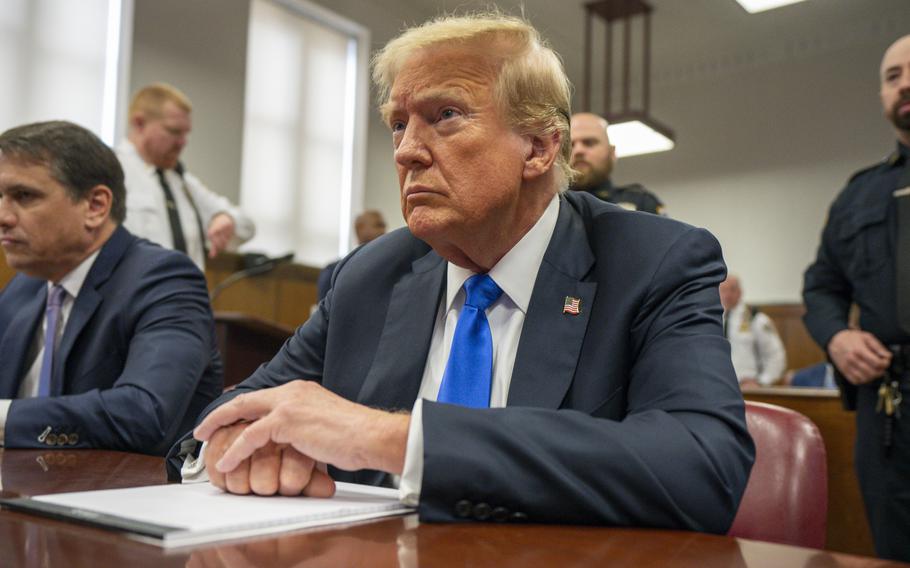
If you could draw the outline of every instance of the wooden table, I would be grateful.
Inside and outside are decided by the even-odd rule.
[[[347,566],[358,567],[465,566],[528,567],[540,566],[687,567],[862,567],[903,566],[868,558],[718,536],[677,531],[533,525],[458,524],[419,524],[415,515],[339,527],[298,532],[275,537],[167,552],[154,546],[139,543],[116,533],[4,510],[0,512],[0,565],[5,567],[36,566],[96,567],[100,566],[157,567],[272,567]],[[126,487],[165,483],[163,459],[109,451],[64,451],[0,450],[0,495],[8,497],[90,489]]]

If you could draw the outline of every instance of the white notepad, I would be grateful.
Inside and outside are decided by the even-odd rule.
[[[77,492],[4,500],[0,502],[5,507],[125,532],[134,538],[168,548],[186,546],[261,535],[275,534],[305,528],[351,522],[410,513],[413,509],[400,503],[397,490],[338,482],[335,496],[331,498],[238,496],[225,493],[209,483],[177,484],[120,489]]]

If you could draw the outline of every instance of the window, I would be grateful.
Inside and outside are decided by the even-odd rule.
[[[304,0],[287,1],[253,0],[251,4],[247,62],[241,195],[241,205],[256,221],[258,235],[243,248],[275,255],[293,251],[298,262],[321,267],[349,250],[352,212],[362,204],[367,98],[367,33],[364,29]]]
[[[66,0],[0,0],[0,67],[4,74],[4,88],[0,90],[0,131],[21,124],[43,120],[64,119],[80,124],[100,135],[106,143],[112,144],[118,119],[118,104],[125,100],[125,81],[118,81],[126,72],[126,58],[121,55],[128,47],[131,25],[132,0],[84,0],[77,2]]]

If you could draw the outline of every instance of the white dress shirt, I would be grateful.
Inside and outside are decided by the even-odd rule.
[[[768,386],[783,375],[786,365],[786,354],[783,344],[773,323],[767,315],[761,312],[755,313],[742,302],[724,314],[726,334],[731,346],[731,356],[738,380],[754,379],[764,386]]]
[[[100,252],[100,248],[88,257],[73,270],[61,279],[59,283],[66,292],[61,308],[58,325],[56,330],[55,347],[58,346],[76,298],[81,290],[85,279]],[[38,393],[40,373],[44,354],[45,346],[44,342],[47,325],[47,320],[42,310],[41,323],[38,327],[30,352],[35,354],[28,371],[21,381],[17,397],[22,398],[35,397]],[[5,425],[12,400],[6,399],[0,399],[0,445],[3,445],[5,438]],[[47,282],[48,294],[55,283]]]
[[[525,235],[488,273],[504,293],[485,311],[490,325],[493,347],[493,366],[490,407],[499,408],[506,406],[517,351],[524,322],[540,266],[556,225],[559,207],[559,197],[555,195],[541,217]],[[417,399],[412,410],[404,467],[399,487],[401,500],[406,504],[416,506],[419,501],[423,469],[422,399],[436,400],[445,370],[457,322],[465,301],[464,282],[475,273],[448,262],[446,294],[439,309],[432,337],[427,361]]]
[[[226,198],[208,189],[198,178],[187,172],[181,177],[172,168],[163,172],[173,195],[187,247],[187,254],[202,271],[205,267],[204,234],[200,235],[194,204],[198,210],[203,231],[207,231],[210,221],[219,213],[226,213],[233,218],[235,225],[235,236],[231,246],[247,241],[254,235],[255,229],[254,223]],[[125,140],[117,147],[116,152],[124,171],[125,177],[127,214],[124,226],[132,233],[168,248],[174,248],[173,239],[163,191],[154,166],[146,163],[129,140]]]

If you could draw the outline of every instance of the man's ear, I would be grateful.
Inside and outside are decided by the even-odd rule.
[[[90,229],[96,229],[102,225],[109,218],[113,200],[113,195],[111,189],[104,185],[96,185],[87,192],[83,199],[85,206],[85,219],[86,227]]]
[[[528,180],[535,179],[549,172],[552,168],[560,149],[561,137],[560,132],[555,132],[549,135],[535,135],[531,134],[527,135],[528,146],[526,151],[523,174],[523,179]]]
[[[138,112],[133,114],[129,117],[128,121],[130,128],[137,130],[141,130],[145,126],[147,122],[146,117],[140,112]]]

